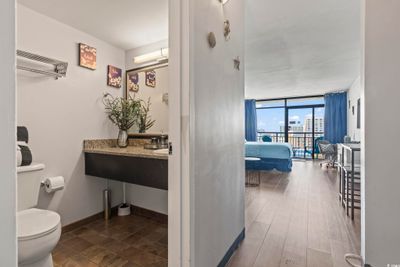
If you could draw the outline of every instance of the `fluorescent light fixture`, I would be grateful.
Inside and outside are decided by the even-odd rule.
[[[163,48],[156,51],[152,52],[137,56],[133,58],[134,63],[139,64],[152,61],[161,61],[167,59],[168,59],[169,51],[169,49],[167,48]]]
[[[230,0],[220,0],[218,1],[224,5]]]

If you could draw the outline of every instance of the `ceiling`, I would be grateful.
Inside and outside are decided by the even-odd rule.
[[[245,60],[246,88],[246,97],[257,99],[320,94],[330,91],[348,89],[360,73],[360,12],[360,0],[304,0],[300,1],[286,0],[247,0],[246,11],[246,56]],[[103,0],[17,0],[20,4],[94,36],[125,50],[168,39],[168,0],[121,0],[117,1]]]
[[[347,89],[358,76],[360,71],[360,63],[361,47],[360,43],[361,25],[361,5],[360,0],[304,0],[300,1],[284,0],[247,0],[246,15],[246,57],[245,61],[246,89],[246,97],[258,99],[292,96],[303,96],[323,93],[336,90]]]
[[[18,0],[19,3],[27,7],[70,26],[94,36],[115,46],[125,50],[157,42],[158,41],[168,39],[168,0],[121,0],[117,1],[103,0]]]

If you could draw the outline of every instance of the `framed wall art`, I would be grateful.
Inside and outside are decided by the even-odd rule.
[[[79,45],[79,66],[83,67],[93,70],[97,69],[96,68],[96,61],[97,49],[88,45],[81,43]]]
[[[130,91],[134,92],[138,92],[139,90],[139,74],[136,72],[130,72],[132,73],[127,73],[126,77],[127,81],[126,80],[127,89]]]
[[[155,74],[158,69],[161,73],[165,73],[166,69],[168,69],[168,62],[159,63],[150,65],[137,68],[126,70],[125,75],[125,95],[128,99],[128,97],[133,97],[136,93],[139,96],[143,94],[147,94],[144,89],[150,85],[147,84],[151,83],[155,86]],[[163,75],[159,78],[163,79],[159,83],[159,85],[165,84],[168,81],[164,81],[165,77]],[[146,75],[146,72],[153,72],[154,75]],[[152,77],[147,77],[151,79],[149,79],[146,85],[147,76],[152,76]],[[154,81],[151,80],[154,76]]]
[[[121,88],[122,84],[122,70],[119,68],[115,67],[111,65],[108,65],[107,84],[109,86],[111,86],[117,88]]]
[[[150,70],[145,72],[145,76],[146,86],[153,87],[153,88],[156,87],[156,72],[154,70]]]

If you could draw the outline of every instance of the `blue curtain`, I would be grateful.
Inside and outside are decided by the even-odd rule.
[[[343,92],[339,93],[330,93],[325,95],[325,112],[324,125],[325,139],[329,141],[334,144],[343,142],[344,137],[347,133],[347,92]]]
[[[256,101],[254,100],[245,100],[245,137],[247,141],[256,141],[257,139],[257,118],[256,105]]]

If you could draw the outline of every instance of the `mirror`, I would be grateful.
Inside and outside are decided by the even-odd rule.
[[[145,133],[149,134],[168,133],[168,61],[160,63],[133,69],[126,71],[125,80],[126,78],[125,87],[125,98],[132,97],[141,99],[147,102],[150,98],[150,109],[149,114],[152,120],[155,120],[154,125]],[[138,133],[138,129],[133,128],[128,132],[132,134]]]

